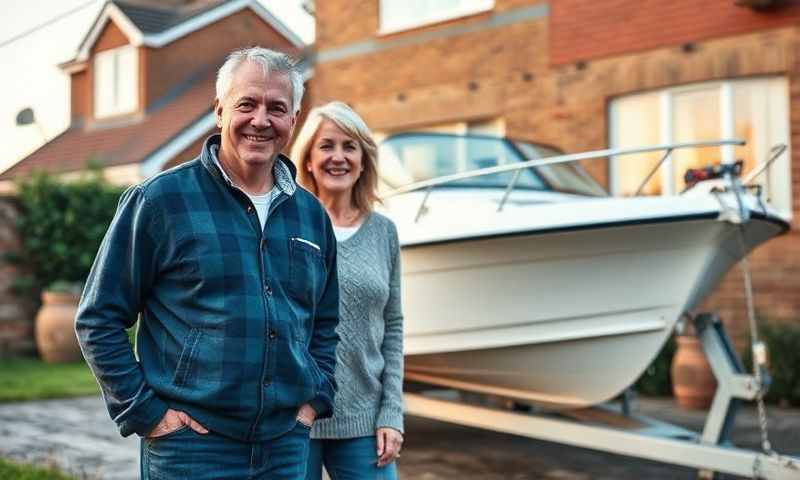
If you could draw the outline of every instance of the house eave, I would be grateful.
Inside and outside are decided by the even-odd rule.
[[[236,0],[219,6],[157,34],[145,34],[113,3],[107,3],[80,45],[77,56],[72,60],[61,65],[79,64],[88,60],[92,48],[109,21],[113,21],[120,29],[132,45],[136,47],[143,46],[155,48],[160,48],[185,36],[246,8],[250,8],[253,12],[288,40],[294,47],[301,48],[306,46],[302,39],[256,0]]]
[[[143,43],[143,34],[123,12],[114,3],[107,3],[94,23],[88,34],[81,43],[78,54],[72,62],[84,62],[88,60],[92,48],[98,39],[103,30],[109,21],[113,21],[126,37],[132,46],[141,46]]]
[[[147,34],[143,36],[142,44],[149,47],[159,48],[226,17],[245,9],[249,8],[263,20],[298,48],[303,48],[305,44],[299,36],[293,32],[281,21],[255,0],[236,0],[222,5],[205,13],[157,34]]]

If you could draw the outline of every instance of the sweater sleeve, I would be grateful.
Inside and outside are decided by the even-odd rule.
[[[141,367],[135,358],[125,330],[135,323],[155,276],[158,254],[153,232],[160,228],[152,223],[157,220],[151,213],[141,186],[130,189],[122,196],[116,213],[97,254],[79,305],[75,323],[77,335],[84,355],[99,383],[110,415],[118,425],[123,436],[135,433],[144,436],[161,420],[168,406],[147,384]]]
[[[388,233],[391,259],[390,282],[390,291],[389,298],[383,312],[385,331],[381,351],[385,364],[382,376],[382,399],[376,427],[388,427],[404,432],[402,394],[404,362],[403,353],[403,317],[401,305],[401,272],[399,244],[396,228],[393,223],[389,223]]]

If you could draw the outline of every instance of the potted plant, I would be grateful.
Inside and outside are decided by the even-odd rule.
[[[35,337],[37,348],[43,360],[52,363],[59,363],[79,361],[82,357],[80,348],[73,327],[82,288],[81,284],[73,282],[56,281],[41,293],[42,305],[37,314],[35,321]]]
[[[678,323],[676,330],[676,348],[671,367],[671,375],[673,394],[678,404],[684,408],[695,409],[706,409],[710,407],[717,388],[717,382],[706,356],[701,342],[697,335],[691,319],[683,317]]]

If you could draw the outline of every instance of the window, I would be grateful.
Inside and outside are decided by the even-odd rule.
[[[789,144],[788,85],[785,77],[771,77],[696,84],[615,98],[610,104],[610,148],[632,148],[647,145],[738,138],[747,141],[746,145],[741,147],[730,146],[677,150],[664,163],[660,171],[649,180],[641,192],[650,195],[667,195],[679,193],[685,188],[683,177],[688,168],[743,160],[744,175],[766,160],[771,147],[777,144]],[[661,158],[664,152],[649,153],[613,158],[610,165],[611,191],[618,195],[632,195]],[[791,216],[790,156],[788,151],[756,180],[764,187],[764,197],[787,218]]]
[[[494,7],[494,0],[380,0],[380,33],[389,33],[417,27],[446,20],[489,10]]]
[[[118,115],[135,111],[138,105],[138,61],[136,47],[126,46],[120,48],[96,53],[94,61],[94,112],[96,118]]]

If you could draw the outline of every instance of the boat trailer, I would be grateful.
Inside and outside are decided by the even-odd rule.
[[[719,474],[729,474],[758,479],[777,480],[800,480],[800,458],[774,453],[765,441],[765,450],[761,452],[733,446],[729,438],[739,404],[744,400],[756,400],[760,393],[760,384],[753,375],[746,374],[718,316],[714,314],[700,314],[693,319],[699,337],[718,385],[716,393],[701,433],[649,418],[630,414],[626,400],[621,406],[608,405],[556,415],[543,413],[523,413],[467,404],[418,393],[404,393],[406,414],[441,421],[644,459],[698,469],[698,478],[710,479],[719,478]]]

